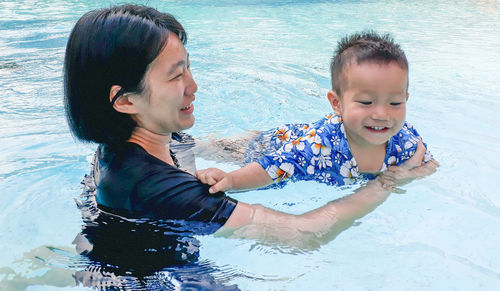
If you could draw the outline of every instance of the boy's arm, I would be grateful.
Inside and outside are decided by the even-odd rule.
[[[404,137],[404,142],[413,141],[411,142],[415,145],[414,146],[407,148],[406,145],[401,144],[401,146],[404,150],[400,153],[402,154],[406,151],[416,151],[417,147],[417,139],[423,143],[425,150],[424,158],[424,162],[427,162],[433,160],[433,157],[426,144],[424,143],[423,142],[422,138],[418,132],[409,122],[405,122],[405,123],[402,130],[403,130],[405,134]],[[399,164],[407,160],[410,156],[408,156],[401,159]]]
[[[215,168],[210,168],[196,172],[196,177],[202,182],[211,185],[209,192],[212,193],[216,193],[220,191],[237,190],[243,190],[263,187],[268,185],[273,182],[268,173],[263,169],[261,165],[255,162],[252,162],[244,167],[229,173],[223,171]]]
[[[233,190],[242,190],[258,188],[266,186],[272,183],[273,181],[269,175],[262,167],[258,162],[252,162],[244,167],[229,173],[232,177],[233,183]]]

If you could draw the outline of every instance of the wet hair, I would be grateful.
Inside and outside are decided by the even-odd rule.
[[[391,35],[387,34],[380,35],[374,31],[369,30],[346,36],[339,41],[330,65],[332,88],[341,97],[341,87],[345,84],[347,76],[344,74],[347,67],[353,64],[359,65],[365,62],[369,62],[388,65],[391,62],[396,62],[403,70],[408,70],[408,62],[405,54],[399,45],[395,43]]]
[[[119,94],[130,93],[141,94],[146,90],[145,75],[149,65],[160,53],[167,42],[170,33],[176,34],[184,45],[187,41],[187,36],[183,27],[172,15],[160,12],[150,7],[134,5],[121,5],[108,8],[91,11],[82,16],[75,25],[69,37],[66,49],[64,68],[64,97],[67,120],[73,135],[82,141],[110,144],[119,143],[127,140],[136,126],[136,122],[128,114],[117,112],[109,99],[110,90],[113,85],[118,85],[122,87]]]

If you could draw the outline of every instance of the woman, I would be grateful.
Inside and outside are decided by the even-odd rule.
[[[172,16],[144,6],[125,5],[89,12],[77,22],[68,41],[65,63],[65,102],[68,121],[73,134],[82,141],[99,143],[93,173],[97,188],[96,201],[101,210],[128,218],[170,219],[201,222],[211,227],[203,233],[217,232],[229,236],[262,239],[303,246],[316,246],[329,241],[358,218],[366,214],[387,198],[392,187],[384,187],[384,183],[391,183],[395,180],[428,174],[435,170],[437,164],[431,163],[409,170],[419,165],[423,155],[423,146],[409,163],[386,173],[348,197],[331,202],[322,207],[300,215],[292,215],[275,211],[258,205],[251,205],[234,200],[221,192],[215,195],[209,194],[207,186],[185,171],[181,170],[169,147],[173,133],[189,128],[194,124],[194,103],[197,86],[190,71],[189,56],[184,46],[188,38],[181,24]]]

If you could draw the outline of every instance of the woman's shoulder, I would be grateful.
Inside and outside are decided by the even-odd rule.
[[[100,147],[101,153],[108,165],[100,165],[101,171],[101,180],[98,187],[98,202],[108,207],[124,209],[137,216],[176,219],[185,219],[203,221],[217,221],[223,224],[237,203],[221,193],[214,195],[209,194],[207,185],[203,184],[192,175],[176,167],[170,165],[150,155],[138,145],[130,144],[117,147]],[[218,214],[221,209],[225,209],[224,214]]]
[[[157,169],[161,169],[167,171],[182,171],[177,168],[168,164],[153,156],[140,146],[134,143],[127,142],[119,145],[103,145],[98,147],[97,154],[99,160],[103,165],[101,166],[107,166],[109,170],[131,171],[145,173]]]

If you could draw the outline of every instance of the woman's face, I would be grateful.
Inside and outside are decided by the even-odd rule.
[[[166,135],[174,132],[192,127],[194,123],[194,117],[193,113],[194,107],[192,103],[195,99],[194,93],[197,91],[197,86],[191,74],[188,55],[180,39],[173,33],[171,33],[165,46],[161,52],[157,57],[150,65],[145,76],[145,89],[142,96],[132,96],[137,113],[132,115],[139,127],[141,127],[158,134]]]

